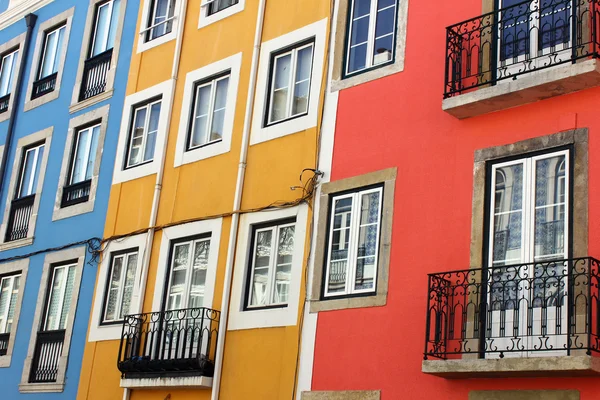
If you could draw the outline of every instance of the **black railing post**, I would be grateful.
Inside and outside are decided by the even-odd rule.
[[[577,52],[578,47],[579,43],[577,43],[579,22],[578,13],[578,0],[571,0],[571,41],[570,39],[572,50],[572,63],[575,63],[578,57]]]

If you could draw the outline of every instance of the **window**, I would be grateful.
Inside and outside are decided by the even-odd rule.
[[[92,35],[93,39],[90,48],[90,53],[88,58],[91,58],[110,50],[114,47],[115,40],[118,23],[120,6],[120,0],[112,0],[99,4],[97,7],[95,19],[95,23]]]
[[[394,59],[397,4],[398,0],[351,0],[349,4],[349,24],[346,55],[346,63],[345,74],[348,75],[390,62]]]
[[[165,310],[171,310],[194,308],[199,308],[204,306],[205,291],[211,241],[211,237],[204,236],[193,239],[184,239],[173,243],[171,251],[170,270],[168,281],[165,303]]]
[[[126,168],[133,167],[153,160],[161,108],[161,99],[157,99],[140,106],[134,106],[133,111],[133,117],[130,135],[129,146],[126,164]]]
[[[48,293],[48,297],[44,322],[42,326],[42,331],[49,331],[64,330],[66,327],[66,322],[70,312],[71,301],[73,294],[73,290],[77,264],[70,264],[66,265],[58,265],[53,267],[50,288]]]
[[[138,248],[111,254],[111,261],[108,279],[107,290],[105,297],[105,302],[102,323],[108,323],[122,321],[126,315],[130,314],[130,310],[138,259]]]
[[[62,47],[66,28],[66,24],[46,33],[45,35],[43,53],[39,69],[38,79],[43,79],[58,72],[59,60],[59,53]]]
[[[12,85],[18,57],[19,50],[16,49],[2,56],[2,60],[0,68],[0,97],[3,97],[9,95],[12,89]],[[8,103],[7,101],[6,108],[0,107],[0,111],[4,110],[5,112],[8,108]]]
[[[0,279],[0,335],[7,334],[11,332],[20,286],[21,273],[5,276]],[[6,347],[1,344],[5,341],[1,338],[0,339],[0,355],[4,355],[2,350],[6,350]],[[6,342],[9,342],[7,337]]]
[[[223,140],[223,136],[227,99],[227,95],[230,75],[228,74],[197,84],[194,89],[195,93],[195,98],[193,106],[193,112],[189,135],[188,139],[187,150],[189,150]]]
[[[314,43],[312,42],[283,52],[277,53],[272,56],[268,107],[267,112],[266,125],[268,125],[298,116],[307,114],[308,110]]]
[[[150,41],[172,32],[173,28],[173,23],[175,8],[175,4],[176,0],[153,0],[150,7],[151,7],[150,17],[148,23],[148,27],[146,30],[146,41]]]
[[[208,7],[207,14],[209,16],[219,12],[228,8],[234,5],[238,4],[239,0],[207,0],[203,5],[207,7]]]
[[[70,185],[76,184],[85,181],[90,180],[92,176],[94,167],[96,154],[98,146],[98,142],[101,124],[97,124],[90,127],[82,129],[77,132],[77,136],[75,146],[73,153],[72,167],[69,182]]]
[[[331,215],[328,230],[328,251],[324,292],[325,296],[335,296],[368,293],[374,292],[376,279],[381,221],[383,187],[363,190],[352,193],[334,196],[331,201]]]
[[[40,172],[41,165],[45,147],[45,144],[38,144],[24,150],[24,156],[20,176],[18,189],[15,198],[19,199],[25,197],[32,195],[36,193],[38,177]]]
[[[295,221],[262,227],[254,227],[251,261],[251,270],[249,277],[246,308],[250,309],[259,307],[286,306],[288,301],[290,281],[294,249]]]

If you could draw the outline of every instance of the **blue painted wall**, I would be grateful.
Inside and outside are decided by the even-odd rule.
[[[35,238],[32,245],[0,252],[0,263],[10,257],[27,255],[40,250],[56,247],[94,237],[102,237],[110,189],[126,85],[139,5],[139,0],[128,0],[125,12],[125,20],[114,86],[114,93],[110,99],[70,114],[69,108],[74,87],[89,4],[89,0],[55,0],[48,5],[34,12],[38,18],[33,34],[21,89],[20,104],[13,104],[17,109],[17,117],[11,149],[6,149],[4,154],[8,159],[6,177],[10,179],[17,142],[20,138],[50,127],[54,127],[35,231]],[[21,394],[18,389],[29,344],[38,294],[40,289],[42,270],[45,254],[30,256],[29,269],[24,288],[24,294],[10,368],[0,368],[0,379],[2,386],[0,398],[4,400],[17,399],[23,397],[41,399],[75,399],[77,391],[97,269],[96,263],[85,263],[70,349],[64,393]],[[110,110],[97,191],[93,212],[53,222],[52,216],[68,128],[69,119],[110,103]],[[27,112],[23,112],[30,72],[34,61],[35,42],[40,24],[72,7],[75,7],[59,98]],[[25,21],[21,20],[0,31],[0,45],[27,31]],[[0,219],[7,199],[9,185],[7,181],[0,194]],[[5,144],[9,121],[0,123],[0,144]],[[9,0],[0,0],[0,12],[6,9]]]

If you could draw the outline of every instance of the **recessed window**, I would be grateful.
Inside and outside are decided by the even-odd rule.
[[[208,7],[207,15],[212,15],[218,12],[228,8],[234,5],[238,4],[239,0],[207,0],[204,5]]]
[[[79,129],[76,134],[70,167],[70,173],[67,186],[63,188],[63,192],[62,207],[65,207],[87,201],[89,197],[91,185],[91,180],[93,175],[100,133],[101,124],[95,124],[90,127]]]
[[[266,120],[266,125],[269,125],[299,116],[307,114],[308,108],[313,57],[314,43],[310,42],[272,55],[271,66],[271,72],[269,90],[269,97]]]
[[[132,167],[149,162],[153,160],[161,108],[161,98],[133,108],[133,118],[129,138],[129,144],[126,163],[126,168]]]
[[[45,33],[43,50],[38,71],[37,79],[33,84],[33,90],[31,95],[32,99],[39,97],[51,92],[55,89],[60,60],[60,55],[66,30],[66,25],[62,25]]]
[[[122,321],[130,312],[131,303],[138,260],[138,249],[131,249],[111,254],[111,261],[107,286],[107,291],[105,297],[105,302],[102,323],[108,323]]]
[[[146,30],[146,41],[150,41],[172,32],[173,28],[173,23],[176,0],[153,0],[150,6],[151,10],[148,23]]]
[[[294,249],[295,231],[295,220],[282,223],[272,224],[268,226],[254,227],[253,232],[253,240],[251,258],[251,268],[249,276],[246,305],[248,309],[264,307],[283,307],[287,305],[289,297],[289,289]]]
[[[45,144],[38,144],[24,150],[24,157],[21,170],[18,189],[16,199],[21,198],[35,194],[37,186],[37,182],[41,166],[43,156],[45,148]]]
[[[8,111],[9,100],[17,61],[19,52],[17,48],[2,56],[2,59],[0,69],[0,113]]]
[[[346,56],[345,76],[393,61],[395,42],[397,4],[398,0],[353,0],[349,2],[350,11]]]
[[[221,141],[223,137],[223,131],[226,109],[228,88],[230,75],[228,73],[219,77],[196,84],[194,89],[195,95],[191,124],[188,139],[187,150],[189,150],[216,142]]]
[[[13,322],[20,286],[21,273],[5,276],[0,279],[0,356],[7,354],[7,351],[10,334],[14,321]]]
[[[335,196],[331,200],[331,214],[328,230],[328,250],[325,275],[324,293],[325,297],[369,293],[374,292],[376,279],[381,223],[383,187],[362,190],[351,193]]]

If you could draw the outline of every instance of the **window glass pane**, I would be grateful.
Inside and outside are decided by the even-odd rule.
[[[272,122],[278,121],[287,117],[287,107],[290,75],[291,71],[291,54],[289,54],[275,59],[273,88],[271,102],[272,102],[270,120]]]
[[[68,269],[68,273],[66,285],[64,293],[63,301],[61,309],[61,316],[58,329],[65,329],[68,316],[69,316],[71,303],[73,292],[75,273],[76,269],[75,266],[70,266]]]
[[[129,166],[136,165],[141,162],[141,148],[143,141],[144,132],[146,121],[147,107],[142,107],[135,110],[134,119],[133,130],[131,140],[130,151],[128,163]]]
[[[186,308],[195,308],[202,307],[205,290],[206,275],[207,271],[209,250],[210,250],[210,240],[203,240],[195,243],[191,282],[189,300]]]
[[[353,19],[352,30],[350,44],[353,47],[359,44],[366,43],[368,40],[370,20],[369,15]]]
[[[194,121],[192,137],[190,143],[190,147],[194,147],[206,144],[207,142],[207,134],[208,116],[210,104],[210,98],[212,87],[210,84],[197,88],[196,109],[194,117]]]
[[[208,14],[210,15],[223,10],[233,5],[237,4],[239,0],[215,0],[214,2],[210,4]]]
[[[66,279],[65,273],[66,267],[54,268],[54,274],[51,287],[45,326],[45,331],[55,330],[59,329],[59,313],[62,308],[62,304],[60,304],[61,298],[61,291],[63,284],[63,280]]]
[[[277,264],[275,272],[275,282],[272,302],[275,304],[287,303],[288,299],[290,279],[293,255],[294,247],[294,240],[295,226],[280,227],[279,234],[279,239],[277,255]]]
[[[9,277],[2,279],[0,286],[0,333],[7,333],[5,328],[3,329],[5,322],[8,318],[8,307],[7,307],[11,297],[11,287],[12,279]]]
[[[58,61],[56,56],[58,51],[60,39],[59,38],[61,32],[65,29],[61,28],[47,33],[45,39],[45,44],[42,63],[40,70],[39,77],[40,79],[48,76],[56,72],[54,69],[55,63],[57,67]]]
[[[33,178],[33,183],[31,188],[31,192],[30,194],[36,193],[37,191],[37,185],[40,172],[44,153],[45,147],[44,145],[38,147],[36,164],[35,165],[35,170]]]
[[[365,68],[366,64],[367,52],[367,44],[365,43],[355,47],[351,47],[350,52],[348,63],[348,72],[354,72]]]
[[[41,166],[41,161],[43,157],[44,145],[30,149],[25,152],[25,159],[23,165],[21,184],[21,187],[19,191],[19,198],[30,195],[36,192],[37,184],[37,179]]]
[[[335,293],[345,291],[348,260],[348,251],[351,229],[351,217],[353,202],[353,198],[345,198],[334,200],[333,206],[334,210],[333,221],[333,228],[329,235],[331,235],[330,262],[328,273],[328,282],[327,293]]]
[[[107,41],[108,31],[110,28],[110,16],[111,6],[110,2],[99,6],[97,14],[96,27],[94,35],[94,41],[92,49],[92,57],[97,55],[107,50]]]
[[[85,180],[91,179],[94,171],[95,159],[98,147],[98,143],[100,132],[100,124],[92,128],[92,141],[89,152],[88,156],[88,160],[86,168]]]
[[[171,282],[169,290],[169,298],[168,309],[171,310],[184,308],[183,297],[186,287],[186,278],[190,252],[190,243],[186,243],[179,245],[175,245],[173,255],[171,277]]]
[[[130,254],[127,258],[127,269],[125,273],[125,280],[124,284],[121,311],[120,309],[119,319],[122,319],[126,315],[130,314],[131,299],[132,297],[135,277],[137,265],[137,253],[133,253],[135,254]]]
[[[353,5],[353,18],[355,19],[359,17],[364,16],[370,13],[371,5],[371,0],[354,0]]]
[[[78,132],[78,139],[73,167],[71,183],[72,184],[81,182],[85,180],[86,173],[86,169],[87,165],[84,165],[86,158],[88,155],[87,150],[89,145],[91,129],[85,129]]]
[[[144,151],[144,161],[148,161],[153,159],[154,157],[155,146],[159,120],[160,115],[161,103],[159,102],[151,106],[149,126],[148,131],[148,135],[146,139],[146,145]]]
[[[293,105],[292,115],[296,115],[306,113],[308,109],[308,104],[311,72],[313,47],[311,46],[306,48],[299,50],[297,54],[297,62],[295,82]]]
[[[3,57],[1,69],[0,74],[0,96],[4,96],[9,94],[12,88],[12,82],[17,59],[18,51],[10,54]]]
[[[223,127],[226,109],[227,93],[228,88],[229,78],[225,78],[217,81],[216,88],[216,94],[213,115],[213,119],[211,127],[210,141],[214,141],[222,139],[223,133]]]
[[[389,7],[383,4],[379,4],[378,8],[376,24],[374,48],[373,53],[373,65],[375,65],[390,61],[392,59],[395,27],[396,19],[396,7],[394,6]]]
[[[273,233],[271,229],[267,231],[260,231],[256,233],[254,251],[254,269],[251,281],[251,287],[250,306],[257,306],[266,305],[268,300],[267,295],[267,290],[269,270],[269,265],[270,267]]]
[[[123,264],[124,256],[114,257],[113,262],[108,293],[106,303],[107,301],[104,320],[112,321],[118,318],[115,316],[119,294],[119,292],[122,284],[121,279]]]
[[[497,202],[494,206],[495,212],[494,218],[493,261],[494,265],[504,265],[519,262],[521,261],[522,223],[523,191],[523,164],[516,164],[496,169],[496,179],[497,183],[495,192]]]
[[[158,25],[150,31],[150,37],[151,40],[159,37],[171,32],[172,30],[172,20],[167,22],[165,21],[169,18],[173,16],[174,10],[174,6],[175,0],[155,0],[155,7],[154,17],[152,20],[151,25]]]
[[[14,315],[16,307],[16,303],[18,295],[20,288],[20,276],[15,276],[13,280],[12,294],[10,298],[7,320],[6,328],[5,329],[5,333],[10,332],[12,327]]]
[[[362,195],[359,233],[358,237],[357,260],[355,283],[355,290],[366,290],[374,288],[375,267],[376,263],[377,247],[379,235],[380,197],[381,192],[375,192]]]
[[[108,35],[107,43],[105,51],[113,48],[114,46],[120,11],[120,0],[113,0],[112,10]]]

